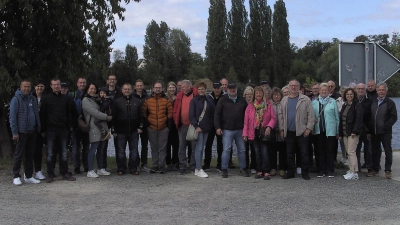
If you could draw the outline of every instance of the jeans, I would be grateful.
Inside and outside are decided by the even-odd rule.
[[[116,141],[117,161],[117,171],[125,173],[128,168],[131,173],[133,173],[137,171],[137,164],[138,146],[138,142],[139,136],[137,132],[135,132],[131,134],[126,134],[118,133],[116,137],[115,136]],[[129,159],[128,166],[127,168],[126,161],[127,161],[126,154],[126,145],[128,142],[129,150]]]
[[[187,132],[188,130],[188,126],[186,126],[182,125],[179,129],[178,131],[179,137],[179,149],[178,153],[179,161],[179,168],[184,170],[185,168],[186,170],[186,164],[187,160],[186,153],[186,146],[187,148],[190,144],[194,150],[194,141],[187,141],[186,138]],[[195,154],[190,154],[189,158],[190,157],[191,157],[190,164],[191,169],[195,169]]]
[[[380,161],[382,152],[380,147],[382,143],[385,153],[385,172],[391,172],[391,169],[393,158],[392,146],[391,145],[392,134],[379,134],[377,135],[371,135],[372,153],[372,160],[373,164],[372,165],[372,169],[378,172],[380,167]]]
[[[270,172],[270,164],[267,146],[267,144],[266,142],[262,142],[260,138],[259,137],[255,137],[253,144],[255,150],[257,165],[257,172],[268,173]]]
[[[91,143],[90,148],[88,154],[88,171],[93,170],[94,164],[94,158],[96,152],[96,154],[98,170],[103,169],[103,151],[105,143],[105,141],[98,141],[100,142],[95,142]],[[96,151],[96,149],[97,150],[97,154]]]
[[[46,160],[47,164],[47,171],[48,175],[54,175],[54,170],[56,161],[55,154],[58,149],[59,160],[59,164],[60,174],[64,176],[68,171],[68,167],[67,146],[68,133],[67,129],[63,129],[53,128],[47,130],[46,135],[48,152]]]
[[[201,168],[202,170],[202,162],[204,146],[205,146],[208,136],[208,132],[201,132],[198,134],[198,138],[199,139],[195,140],[195,155],[196,169],[200,170]]]
[[[303,136],[305,135],[297,136],[295,131],[287,131],[287,135],[285,139],[287,148],[287,174],[290,175],[294,175],[296,170],[295,163],[295,157],[297,147],[301,156],[301,166],[302,176],[308,176],[309,172],[309,163],[308,150],[309,136],[305,137]]]
[[[85,132],[83,132],[78,128],[77,128],[73,130],[72,135],[72,156],[74,167],[75,168],[80,168],[81,163],[81,159],[80,157],[82,151],[82,164],[85,170],[87,170],[88,166],[88,158],[89,144],[90,146],[89,139],[89,134]]]
[[[242,170],[246,168],[245,146],[245,142],[242,135],[242,129],[238,130],[222,130],[223,134],[222,135],[223,148],[222,157],[222,167],[221,165],[222,170],[227,170],[228,168],[228,164],[230,159],[230,155],[232,150],[232,144],[233,140],[235,141],[237,149],[240,168]]]
[[[148,138],[150,142],[152,159],[153,163],[153,168],[162,170],[165,166],[166,156],[166,147],[168,139],[169,131],[169,130],[166,126],[164,129],[160,130],[152,130],[151,128],[147,128]]]
[[[338,142],[335,136],[326,136],[326,132],[321,132],[320,134],[316,135],[318,139],[319,145],[318,149],[319,155],[319,160],[320,173],[324,173],[326,174],[331,173],[331,175],[334,171],[334,161],[336,157],[335,156],[335,143],[339,143]]]
[[[362,144],[364,144],[364,160],[366,168],[367,169],[372,169],[372,157],[371,142],[372,141],[368,140],[367,135],[365,130],[362,130],[359,137],[359,141],[356,150],[356,152],[358,164],[358,168],[361,169],[361,165],[360,161],[361,157],[361,152]]]
[[[209,167],[211,163],[212,157],[212,148],[215,136],[217,139],[217,168],[221,168],[221,159],[223,148],[222,140],[222,136],[220,135],[216,135],[216,132],[214,128],[212,128],[208,133],[208,135],[206,143],[205,150],[204,165],[207,167]]]
[[[14,155],[13,170],[14,178],[21,177],[20,174],[21,164],[23,157],[24,159],[24,169],[26,177],[27,178],[31,178],[33,173],[33,157],[36,145],[35,143],[36,141],[37,132],[33,131],[35,132],[26,133],[28,134],[19,133],[19,139],[16,145],[16,147]]]

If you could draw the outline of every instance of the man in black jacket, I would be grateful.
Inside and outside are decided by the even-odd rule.
[[[375,80],[371,79],[369,81],[368,79],[367,86],[367,97],[372,101],[376,99],[378,95],[377,92],[376,88],[376,84]]]
[[[59,162],[60,174],[62,175],[62,179],[70,181],[76,180],[68,170],[67,142],[68,136],[68,131],[72,131],[72,119],[70,98],[60,93],[61,87],[60,80],[57,78],[53,78],[50,83],[50,86],[53,92],[43,97],[41,101],[40,113],[41,129],[42,137],[46,136],[48,152],[47,153],[47,170],[48,176],[46,181],[49,183],[53,182],[54,178],[54,167],[56,160],[54,156],[56,150],[59,149]]]
[[[392,178],[391,168],[393,159],[393,155],[391,143],[392,135],[392,126],[396,123],[397,119],[397,110],[394,101],[388,98],[387,95],[388,88],[386,83],[379,83],[377,86],[377,99],[374,100],[371,105],[371,115],[370,119],[371,123],[369,130],[371,134],[372,152],[372,170],[366,175],[369,177],[379,174],[380,163],[381,155],[380,145],[382,144],[385,152],[385,171],[387,180]]]
[[[137,166],[138,144],[139,135],[143,130],[143,125],[141,117],[141,105],[138,99],[132,97],[132,88],[131,84],[127,83],[122,86],[122,94],[123,96],[114,101],[112,108],[112,113],[113,135],[115,139],[116,160],[118,169],[117,168],[118,175],[124,175],[129,168],[129,172],[134,175],[138,175]],[[130,145],[129,146],[129,162],[127,168],[126,161],[126,144]]]
[[[246,177],[249,177],[249,173],[246,167],[245,147],[245,143],[242,134],[243,129],[244,125],[244,116],[247,105],[245,98],[237,94],[237,88],[235,84],[231,82],[227,88],[228,94],[221,98],[218,103],[215,110],[214,123],[217,135],[222,135],[223,146],[222,159],[222,177],[227,179],[228,175],[228,166],[233,139],[235,141],[237,149],[240,167],[240,174]]]

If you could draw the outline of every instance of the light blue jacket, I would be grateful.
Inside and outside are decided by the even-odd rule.
[[[329,136],[335,136],[339,134],[339,113],[337,105],[335,99],[331,98],[329,102],[325,105],[324,110],[322,113],[324,114],[326,135]],[[319,121],[314,125],[313,134],[316,135],[320,134],[320,124],[321,118],[319,117],[320,113],[319,108],[319,102],[317,98],[315,101],[312,101],[312,105],[314,112],[315,118]]]

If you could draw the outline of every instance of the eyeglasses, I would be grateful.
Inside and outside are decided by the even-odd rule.
[[[327,86],[330,88],[335,87],[333,86]]]

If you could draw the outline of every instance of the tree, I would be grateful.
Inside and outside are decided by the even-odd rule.
[[[208,23],[208,29],[206,38],[207,40],[206,47],[206,62],[208,71],[210,76],[213,80],[221,78],[228,72],[227,61],[228,61],[227,50],[227,37],[226,33],[227,19],[225,1],[217,0],[210,0],[209,14]]]
[[[127,65],[129,70],[129,74],[132,78],[133,81],[137,79],[138,78],[137,74],[138,66],[138,57],[137,48],[134,46],[128,44],[125,49],[125,62]]]
[[[165,82],[169,81],[174,80],[185,77],[189,72],[189,68],[190,66],[192,53],[190,48],[191,44],[190,37],[182,30],[175,28],[170,31],[168,36],[167,45],[167,59],[168,72],[165,76]]]
[[[273,20],[272,33],[272,50],[274,58],[274,75],[271,80],[272,85],[282,86],[287,83],[289,78],[288,74],[290,70],[291,62],[291,50],[289,30],[289,26],[286,19],[287,15],[284,0],[278,0],[274,6]]]
[[[239,77],[238,76],[238,80],[243,83],[248,82],[248,72],[247,67],[248,63],[247,50],[246,31],[246,27],[248,23],[248,17],[246,9],[244,5],[244,0],[232,0],[232,6],[230,11],[228,14],[227,30],[228,52],[229,56],[230,66],[234,68]]]
[[[338,83],[339,65],[339,58],[338,49],[339,43],[336,43],[330,47],[325,53],[323,53],[319,61],[318,60],[317,73],[317,80],[321,81],[325,81],[332,80],[336,82],[334,83]]]

